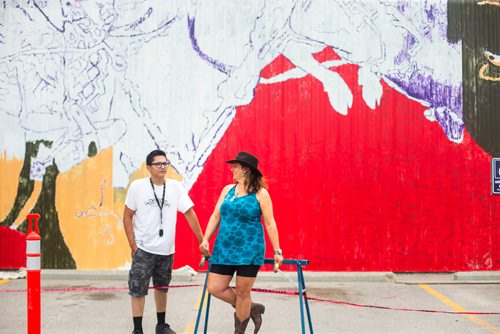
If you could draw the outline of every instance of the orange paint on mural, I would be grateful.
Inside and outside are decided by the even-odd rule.
[[[89,158],[69,171],[58,176],[56,187],[56,206],[58,213],[61,231],[68,247],[76,263],[77,269],[111,269],[124,266],[129,256],[128,247],[124,233],[121,214],[123,203],[119,200],[115,202],[112,184],[112,148],[101,151],[96,157]]]
[[[61,231],[78,269],[115,269],[127,267],[130,263],[130,250],[124,231],[122,219],[124,205],[127,189],[114,189],[112,185],[112,166],[113,152],[112,148],[108,148],[95,156],[74,167],[68,172],[58,176],[56,188],[56,207],[58,211]],[[144,163],[141,168],[131,175],[131,181],[135,179],[149,176]],[[180,179],[179,175],[170,169],[168,174],[170,178]]]
[[[0,202],[0,221],[2,221],[6,218],[13,206],[17,192],[20,172],[23,164],[23,160],[15,158],[11,160],[7,160],[5,152],[0,161],[0,187],[1,191]],[[30,213],[35,204],[41,190],[41,181],[35,181],[33,191],[30,197],[20,212],[14,223],[14,226],[18,226],[26,219],[26,215]]]
[[[33,191],[30,197],[23,208],[20,212],[14,224],[16,227],[20,225],[24,220],[26,220],[27,215],[31,212],[37,201],[41,191],[42,187],[42,182],[40,181],[35,181]]]
[[[0,220],[3,221],[8,214],[13,205],[17,191],[20,169],[21,171],[23,160],[17,159],[7,160],[5,152],[4,153],[0,160],[0,187],[1,191],[0,202]]]

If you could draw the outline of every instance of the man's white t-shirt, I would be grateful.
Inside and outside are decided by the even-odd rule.
[[[165,196],[162,213],[162,223],[160,223],[160,209],[153,193],[153,189],[150,182],[150,178],[136,179],[130,184],[125,203],[128,208],[135,212],[133,220],[133,227],[136,245],[141,249],[150,253],[162,255],[169,255],[175,253],[175,236],[177,215],[177,211],[184,213],[194,206],[194,205],[187,192],[179,181],[168,179],[165,180]],[[161,204],[163,192],[163,185],[160,186],[154,185],[154,189],[159,203]],[[164,235],[160,237],[159,232],[161,228]]]

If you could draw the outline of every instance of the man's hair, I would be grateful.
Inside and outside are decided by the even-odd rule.
[[[157,156],[164,156],[166,159],[166,154],[164,151],[160,150],[154,150],[148,154],[146,158],[146,163],[149,167],[153,162],[154,158]]]

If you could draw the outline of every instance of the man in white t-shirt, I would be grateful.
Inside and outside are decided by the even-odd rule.
[[[126,234],[132,253],[132,263],[129,275],[129,293],[131,297],[132,312],[134,324],[133,334],[142,334],[142,319],[145,302],[145,297],[148,293],[149,282],[152,276],[155,288],[154,293],[158,323],[156,327],[156,334],[176,334],[165,321],[168,288],[170,284],[175,246],[175,236],[177,212],[182,212],[200,244],[203,238],[199,222],[193,207],[193,203],[187,192],[179,181],[166,178],[167,169],[169,162],[164,151],[154,149],[146,158],[147,168],[152,177],[135,180],[131,183],[126,197],[123,219]]]

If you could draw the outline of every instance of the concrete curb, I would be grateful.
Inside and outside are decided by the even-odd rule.
[[[484,271],[476,272],[478,271],[474,272],[458,272],[454,273],[454,279],[457,281],[495,281],[500,284],[500,271]]]
[[[394,280],[394,274],[389,272],[304,272],[304,278],[306,282],[390,282]],[[74,270],[59,270],[47,269],[42,271],[42,280],[64,279],[71,280],[97,280],[126,281],[128,278],[128,270],[104,270],[100,271]],[[298,279],[296,272],[285,272],[281,271],[277,273],[271,272],[259,272],[257,279],[258,282],[282,282],[285,280],[290,280],[296,282]],[[204,276],[205,272],[197,272],[193,270],[183,268],[174,270],[172,274],[172,282],[192,282],[199,273]]]
[[[500,284],[500,272],[496,271],[477,271],[475,272],[453,272],[445,273],[447,272],[433,273],[396,273],[394,283],[405,284]]]
[[[391,282],[401,284],[500,284],[500,271],[485,271],[463,272],[437,273],[404,273],[382,272],[312,272],[304,271],[304,278],[306,283],[311,282],[323,282],[327,283],[332,282],[362,282],[366,283],[373,282]],[[41,273],[42,280],[91,280],[128,281],[128,270],[124,269],[118,270],[75,270],[53,269],[43,269]],[[297,273],[294,271],[280,271],[276,273],[265,271],[260,271],[256,282],[282,282],[285,280],[297,282]],[[196,275],[200,274],[204,277],[205,272],[198,272],[188,266],[177,269],[173,271],[172,278],[172,282],[190,282],[196,279]],[[0,279],[21,279],[26,278],[26,271],[23,269],[15,271],[0,271]]]

